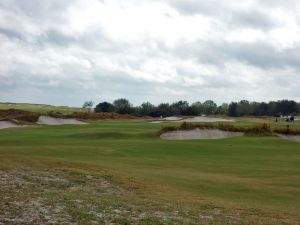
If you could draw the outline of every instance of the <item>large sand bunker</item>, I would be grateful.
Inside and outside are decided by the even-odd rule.
[[[293,141],[300,142],[300,135],[289,135],[277,134],[278,137],[288,140]]]
[[[0,121],[0,129],[10,128],[21,127],[21,126],[14,123],[10,121]]]
[[[195,117],[182,120],[182,121],[187,122],[234,122],[234,120],[232,120],[220,118],[207,117],[203,116],[197,116],[199,117]]]
[[[152,123],[161,123],[165,121],[172,122],[205,122],[209,123],[220,122],[233,122],[236,120],[230,119],[218,118],[202,116],[198,116],[196,117],[184,119],[180,117],[165,117],[165,118],[149,122]]]
[[[169,121],[182,121],[183,119],[179,117],[171,116],[173,117],[166,117],[162,120]]]
[[[192,130],[184,130],[172,131],[164,133],[160,136],[162,139],[171,140],[184,140],[203,139],[221,139],[226,138],[243,136],[243,132],[234,132],[224,131],[217,129],[197,129],[199,128]]]
[[[46,116],[40,116],[37,122],[38,124],[51,125],[57,125],[74,124],[87,124],[87,123],[74,119],[69,119],[57,118]]]

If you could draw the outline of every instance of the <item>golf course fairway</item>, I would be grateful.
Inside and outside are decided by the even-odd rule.
[[[162,140],[156,133],[166,124],[151,124],[141,120],[113,121],[92,122],[86,125],[40,126],[4,129],[0,131],[0,199],[0,224],[72,224],[132,224],[299,224],[300,218],[300,143],[286,140],[271,136],[246,136],[215,140]]]

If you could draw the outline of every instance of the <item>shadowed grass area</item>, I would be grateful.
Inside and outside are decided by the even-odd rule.
[[[140,121],[107,121],[85,125],[47,126],[0,130],[0,159],[7,161],[6,167],[17,169],[20,165],[29,167],[38,164],[40,168],[44,165],[53,168],[71,168],[79,173],[92,174],[105,170],[105,177],[115,184],[134,190],[133,196],[141,196],[148,201],[152,199],[162,200],[174,206],[179,204],[183,207],[192,205],[199,209],[208,206],[212,209],[216,207],[222,209],[223,221],[227,218],[229,222],[237,221],[226,217],[226,213],[235,215],[240,224],[249,224],[254,221],[258,224],[295,224],[299,221],[300,199],[300,144],[275,137],[243,137],[218,140],[170,141],[162,140],[156,135],[159,129],[169,124],[151,124]],[[247,126],[254,123],[241,121],[236,123],[237,126]],[[284,126],[270,122],[272,127]],[[192,212],[189,217],[194,217],[197,212]],[[148,224],[156,224],[164,220],[160,220]],[[298,127],[298,122],[292,125]]]

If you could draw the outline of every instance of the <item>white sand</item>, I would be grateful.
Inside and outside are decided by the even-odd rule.
[[[73,124],[79,124],[77,125],[83,124],[87,124],[87,123],[80,121],[79,121],[75,119],[71,119],[55,118],[47,116],[40,116],[37,122],[38,124],[51,125],[56,125]]]
[[[234,122],[234,120],[225,119],[221,118],[215,118],[211,117],[197,116],[199,117],[190,118],[182,120],[182,121],[187,122]]]
[[[171,117],[167,117],[163,119],[166,121],[182,121],[183,119],[179,117],[173,117],[175,116]]]
[[[221,139],[226,138],[243,136],[243,133],[239,132],[234,132],[224,131],[217,129],[200,129],[196,128],[198,129],[184,131],[182,130],[176,131],[172,131],[164,133],[160,136],[162,139],[171,140],[184,140],[203,139]]]
[[[231,119],[218,118],[202,116],[198,116],[196,117],[184,119],[179,117],[165,117],[165,118],[149,122],[152,123],[160,123],[165,121],[172,122],[206,122],[210,123],[217,122],[235,122],[235,120]]]
[[[164,121],[152,121],[148,123],[157,124],[162,123]]]
[[[10,128],[21,127],[23,126],[21,126],[16,124],[10,121],[0,121],[0,129]]]
[[[300,135],[289,135],[277,134],[277,136],[284,139],[293,141],[300,142]]]

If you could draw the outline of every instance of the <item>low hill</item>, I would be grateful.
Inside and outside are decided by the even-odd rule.
[[[77,107],[60,106],[56,106],[44,104],[40,104],[22,103],[16,103],[4,102],[0,102],[0,110],[3,109],[16,109],[28,111],[32,112],[41,113],[56,112],[64,114],[71,114],[75,112],[81,112],[85,111],[81,108]]]

